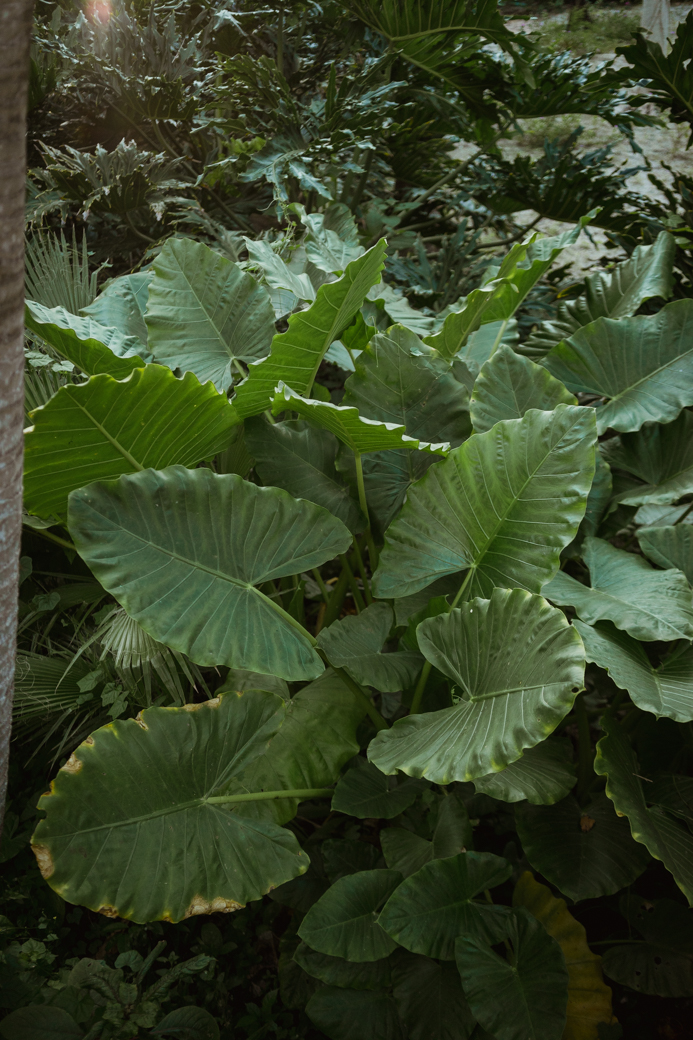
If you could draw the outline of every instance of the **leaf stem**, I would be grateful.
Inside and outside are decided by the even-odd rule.
[[[211,796],[201,800],[206,804],[228,804],[289,798],[295,798],[302,799],[328,797],[334,793],[333,788],[314,788],[312,789],[293,789],[281,791],[269,791],[227,796]]]
[[[73,543],[54,534],[44,529],[34,528],[27,525],[33,533],[39,536],[51,541],[60,546],[75,552],[77,552],[76,547]]]
[[[312,571],[313,576],[320,589],[323,599],[326,604],[329,602],[330,592],[327,587],[318,568],[313,568]]]
[[[461,600],[464,593],[475,571],[475,567],[471,565],[449,609],[449,612],[456,608]]]
[[[366,602],[369,606],[373,602],[373,598],[371,592],[361,552],[355,536],[354,535],[353,540],[356,561],[364,586],[364,594]]]
[[[349,585],[351,589],[353,599],[358,613],[365,609],[365,603],[358,587],[351,567],[345,554],[340,557],[342,565],[346,572]]]
[[[359,452],[354,452],[356,474],[359,502],[362,511],[367,520],[368,525],[365,533],[372,570],[375,571],[378,564],[378,555],[375,546],[372,534],[368,507],[365,489],[365,485],[361,455]]]
[[[368,692],[358,683],[353,679],[345,669],[336,666],[330,662],[325,654],[325,659],[333,670],[342,680],[355,696],[362,705],[378,731],[380,731],[388,728],[388,724],[375,707]]]
[[[322,623],[322,628],[327,628],[337,619],[341,610],[347,590],[349,586],[348,574],[342,559],[342,571],[331,593]]]
[[[421,703],[429,675],[431,671],[432,665],[430,661],[426,661],[421,671],[413,697],[410,712],[411,716],[419,712]],[[470,567],[448,611],[452,611],[459,603],[470,580],[475,570],[475,567]]]

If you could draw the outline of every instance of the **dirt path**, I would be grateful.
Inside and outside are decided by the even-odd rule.
[[[600,118],[572,115],[520,121],[524,133],[509,141],[501,142],[501,149],[505,158],[512,159],[519,154],[541,155],[544,137],[566,136],[580,125],[585,129],[580,140],[580,150],[586,152],[607,144],[613,145],[612,154],[617,165],[628,167],[641,165],[641,158],[631,150],[630,144],[620,133]],[[635,139],[652,166],[652,171],[666,183],[671,183],[671,176],[661,163],[665,162],[677,169],[693,171],[693,146],[688,152],[684,149],[691,129],[686,125],[675,125],[667,123],[664,127],[640,128],[635,131]],[[607,241],[603,231],[596,229],[591,234],[592,242],[584,234],[577,245],[563,254],[562,263],[572,262],[572,272],[577,277],[584,271],[597,265],[603,256],[617,255]],[[506,24],[517,33],[545,32],[545,42],[555,50],[561,49],[570,35],[561,31],[566,24],[567,13],[538,16],[511,20]],[[627,42],[631,26],[636,24],[640,6],[608,11],[609,20],[621,17],[625,23],[622,31],[623,39],[617,40],[614,46]],[[629,190],[663,198],[648,180],[646,170],[632,175],[626,181]],[[535,226],[547,234],[557,234],[571,225],[544,218]],[[671,8],[671,33],[693,7],[687,4]],[[458,146],[454,153],[461,158],[467,157],[475,148],[466,144]],[[536,215],[534,211],[527,210],[516,214],[520,222],[530,223]],[[595,64],[614,57],[612,50],[592,56]]]

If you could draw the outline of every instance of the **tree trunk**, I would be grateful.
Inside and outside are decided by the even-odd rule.
[[[33,0],[0,0],[0,830],[2,825],[7,782],[17,620],[18,570],[21,529],[23,427],[23,403],[24,217],[26,159],[25,134],[30,36],[32,23]]]
[[[643,0],[641,23],[650,39],[661,47],[665,54],[669,50],[667,40],[670,24],[670,7],[669,0]]]

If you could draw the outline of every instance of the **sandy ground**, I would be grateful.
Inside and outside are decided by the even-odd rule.
[[[519,154],[538,156],[542,152],[541,139],[544,134],[548,136],[564,135],[580,124],[585,129],[579,143],[581,150],[587,152],[606,144],[613,145],[612,155],[617,165],[623,164],[628,167],[641,165],[641,158],[633,152],[627,140],[601,118],[570,116],[521,121],[526,134],[501,143],[501,150],[508,160]],[[662,161],[690,173],[693,169],[693,147],[686,153],[686,143],[691,129],[686,125],[668,124],[663,127],[641,128],[635,130],[635,138],[652,165],[652,171],[666,183],[671,183],[671,174],[662,166]],[[600,257],[619,255],[608,244],[604,232],[595,228],[591,233],[592,242],[584,233],[577,245],[564,252],[561,263],[571,262],[573,276],[580,277],[582,272],[599,265]],[[568,15],[563,12],[557,15],[511,20],[506,24],[517,33],[541,32],[542,27],[555,23],[564,24]],[[647,178],[647,173],[643,171],[632,175],[625,181],[629,190],[654,196],[661,195]],[[544,218],[536,225],[537,229],[552,235],[567,229],[571,225]],[[688,4],[671,7],[671,33],[675,31],[676,24],[685,17],[693,5]],[[459,145],[454,154],[464,159],[476,149],[472,145]],[[536,216],[535,211],[527,210],[515,215],[521,223],[530,223]],[[593,61],[597,63],[613,57],[613,53],[594,55]],[[628,7],[623,15],[632,17],[638,7]]]

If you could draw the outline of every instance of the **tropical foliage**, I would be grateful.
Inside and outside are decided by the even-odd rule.
[[[2,1036],[132,1037],[139,1034],[218,1038],[217,1006],[201,994],[226,946],[210,929],[254,904],[283,914],[277,972],[283,1006],[304,1014],[301,1027],[271,1019],[270,1004],[222,1035],[328,1036],[332,1040],[608,1040],[621,1035],[610,987],[673,999],[693,996],[693,858],[690,727],[693,717],[693,457],[693,319],[686,184],[665,208],[625,192],[607,155],[580,156],[575,141],[546,143],[546,162],[505,161],[496,146],[518,117],[576,111],[611,118],[626,135],[643,119],[632,78],[648,78],[663,109],[668,82],[633,44],[632,72],[554,57],[509,31],[493,3],[385,3],[286,9],[138,4],[120,7],[107,24],[56,8],[40,24],[31,84],[43,149],[31,174],[27,301],[26,553],[22,562],[16,725],[17,754],[40,756],[53,779],[34,812],[11,814],[3,857],[17,856],[28,838],[52,899],[104,914],[113,929],[140,937],[110,965],[105,955],[77,958],[45,985],[44,951],[11,943],[2,957],[11,987]],[[556,298],[564,276],[557,264],[594,224],[606,229],[626,256]],[[190,928],[201,917],[208,939],[151,981],[162,935]],[[575,225],[549,238],[512,222],[527,205]],[[133,135],[112,147],[77,148],[80,134],[101,132],[116,114]],[[454,140],[477,140],[478,152],[464,164],[447,154]],[[61,105],[73,143],[50,143]],[[178,1009],[161,1008],[177,985],[188,987]],[[50,233],[63,220],[73,238]]]

